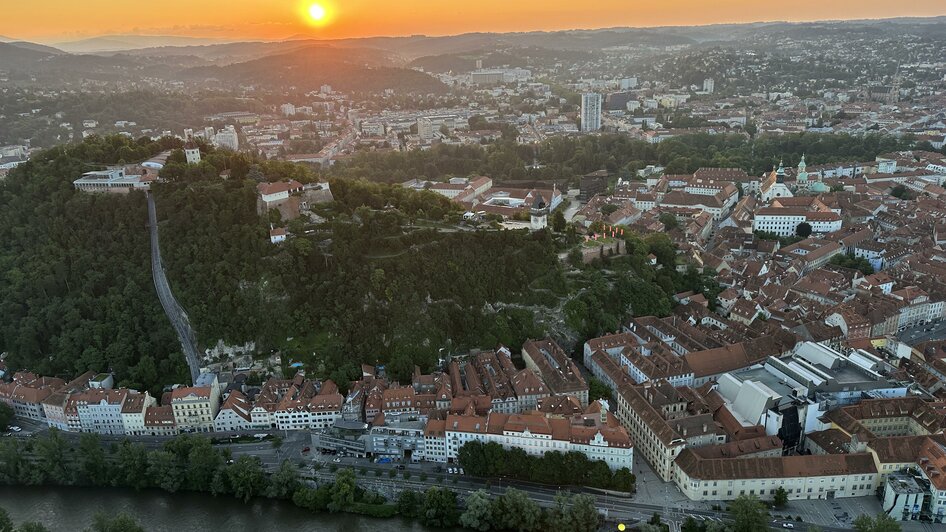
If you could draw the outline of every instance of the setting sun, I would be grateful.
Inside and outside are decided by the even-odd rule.
[[[326,8],[317,3],[310,5],[308,12],[312,20],[316,21],[320,21],[324,20],[327,14]]]

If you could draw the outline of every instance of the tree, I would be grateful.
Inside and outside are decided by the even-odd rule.
[[[174,456],[170,451],[154,451],[147,454],[148,467],[147,468],[147,474],[150,479],[152,484],[164,490],[172,493],[177,491],[182,486],[184,479],[184,475],[178,465]]]
[[[266,480],[259,458],[243,455],[238,458],[235,462],[227,468],[227,478],[235,496],[245,502],[262,493]]]
[[[565,231],[567,223],[562,209],[556,209],[552,215],[552,228],[555,232],[559,233],[563,233]]]
[[[788,494],[786,490],[781,486],[776,488],[774,495],[773,502],[775,507],[780,509],[785,507],[788,503]]]
[[[666,212],[660,214],[658,218],[661,223],[663,223],[666,231],[670,231],[679,228],[679,223],[676,217],[672,213]]]
[[[199,491],[208,490],[213,484],[216,473],[224,464],[224,460],[218,451],[212,447],[210,442],[206,437],[191,438],[189,449],[182,449],[182,457],[187,463],[182,467],[186,472],[187,485],[188,489]]]
[[[292,500],[295,505],[312,511],[326,511],[330,499],[329,486],[322,486],[317,489],[313,489],[305,487],[299,489],[292,495]]]
[[[635,491],[636,487],[636,476],[626,467],[624,467],[614,472],[611,484],[612,489],[619,490],[617,491],[631,492]]]
[[[730,505],[729,512],[733,522],[733,532],[754,532],[767,529],[769,515],[764,504],[755,496],[743,495],[736,498]]]
[[[422,523],[428,526],[443,528],[451,528],[456,526],[459,516],[456,493],[446,488],[431,487],[426,491],[424,496],[423,513],[421,517]]]
[[[140,526],[134,518],[127,514],[121,513],[112,517],[104,512],[97,512],[94,517],[92,525],[89,530],[91,532],[145,532],[144,528]]]
[[[37,439],[34,449],[37,460],[37,468],[40,475],[40,482],[48,481],[63,484],[69,484],[72,480],[72,469],[67,467],[68,461],[66,454],[68,449],[67,443],[57,429],[52,428],[45,437]]]
[[[541,517],[541,509],[525,492],[509,487],[504,494],[493,501],[493,507],[492,522],[496,528],[524,532],[531,531],[539,528]]]
[[[353,469],[347,468],[338,471],[333,485],[331,491],[331,498],[328,504],[328,510],[332,512],[339,512],[343,511],[349,507],[355,502],[356,484],[356,478]]]
[[[42,524],[38,522],[27,521],[22,523],[17,527],[16,532],[49,532],[49,529]]]
[[[901,531],[901,525],[891,517],[885,514],[879,514],[873,518],[866,514],[862,514],[855,519],[853,523],[854,529],[858,532],[897,532]]]
[[[405,517],[412,518],[416,518],[421,514],[423,502],[423,495],[414,490],[406,489],[399,492],[395,502],[399,514]]]
[[[695,519],[691,516],[687,516],[682,524],[681,528],[681,532],[703,532],[703,526]]]
[[[14,414],[13,410],[8,404],[4,402],[0,402],[0,430],[5,431],[8,427],[13,418]]]
[[[800,222],[796,228],[796,235],[803,238],[807,238],[811,235],[813,230],[811,225],[807,222]]]
[[[15,532],[14,524],[8,512],[4,508],[0,507],[0,532]]]
[[[900,199],[907,200],[914,199],[915,197],[911,190],[902,184],[899,184],[894,186],[891,190],[891,195],[895,197]]]
[[[605,383],[595,377],[591,377],[588,381],[589,391],[589,401],[592,402],[600,399],[611,400],[611,391]]]
[[[477,490],[466,497],[465,504],[465,509],[459,519],[460,525],[469,529],[481,532],[487,532],[493,528],[492,514],[493,515],[492,501],[488,493],[484,490]]]
[[[116,484],[129,487],[138,490],[148,486],[151,476],[148,471],[149,465],[149,460],[147,452],[141,444],[133,443],[124,439],[118,447],[117,458],[117,462],[114,474]]]
[[[277,471],[270,477],[268,486],[266,492],[267,496],[272,498],[287,499],[298,489],[301,484],[299,480],[299,475],[295,466],[288,460],[284,460]]]
[[[99,435],[92,433],[81,434],[79,441],[79,465],[80,477],[86,482],[95,486],[105,485],[108,480],[108,467],[106,463],[104,450]]]
[[[599,529],[600,517],[594,502],[594,498],[589,495],[573,495],[571,502],[571,507],[569,511],[570,521],[575,531],[593,532]]]

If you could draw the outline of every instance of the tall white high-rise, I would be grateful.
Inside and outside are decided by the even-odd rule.
[[[424,117],[417,120],[417,128],[418,134],[423,140],[428,141],[434,139],[434,129],[432,121],[428,118]]]
[[[598,131],[601,127],[601,119],[602,97],[599,93],[583,93],[581,103],[581,131],[585,132]]]
[[[715,88],[715,82],[713,78],[704,79],[703,86],[703,91],[707,93],[713,93]]]
[[[233,125],[229,125],[217,132],[213,140],[215,145],[219,148],[226,148],[235,151],[237,151],[239,147],[239,139],[238,134]]]

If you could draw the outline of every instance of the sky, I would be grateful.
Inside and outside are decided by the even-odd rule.
[[[307,15],[310,0],[163,0],[159,2],[127,0],[16,0],[5,3],[0,20],[0,35],[15,39],[52,43],[112,34],[172,35],[234,40],[275,40],[302,35],[318,38],[341,38],[387,35],[446,35],[482,31],[500,32],[636,26],[696,25],[777,20],[799,21],[946,15],[946,3],[942,0],[797,0],[790,2],[767,0],[349,0],[321,0],[329,16],[317,25]]]

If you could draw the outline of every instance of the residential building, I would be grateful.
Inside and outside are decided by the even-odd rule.
[[[123,420],[123,406],[130,394],[127,389],[112,390],[104,389],[91,389],[85,392],[77,394],[73,397],[75,401],[81,429],[82,432],[87,432],[110,435],[121,435],[126,433]]]
[[[219,388],[214,386],[198,387],[181,387],[171,391],[171,404],[174,421],[180,431],[185,432],[211,432],[214,427],[214,420],[217,414],[219,406]]]
[[[144,394],[134,393],[129,393],[121,407],[121,417],[125,435],[136,436],[142,436],[147,434],[145,427],[145,413],[146,409],[157,405],[157,400],[146,391]]]
[[[588,386],[576,365],[557,343],[550,339],[543,340],[529,340],[523,345],[522,356],[527,368],[537,373],[547,385],[549,390],[554,394],[565,395],[573,395],[578,398],[582,406],[588,406]]]
[[[582,132],[595,132],[601,130],[602,95],[597,93],[583,93],[581,99],[581,121],[580,126]]]

